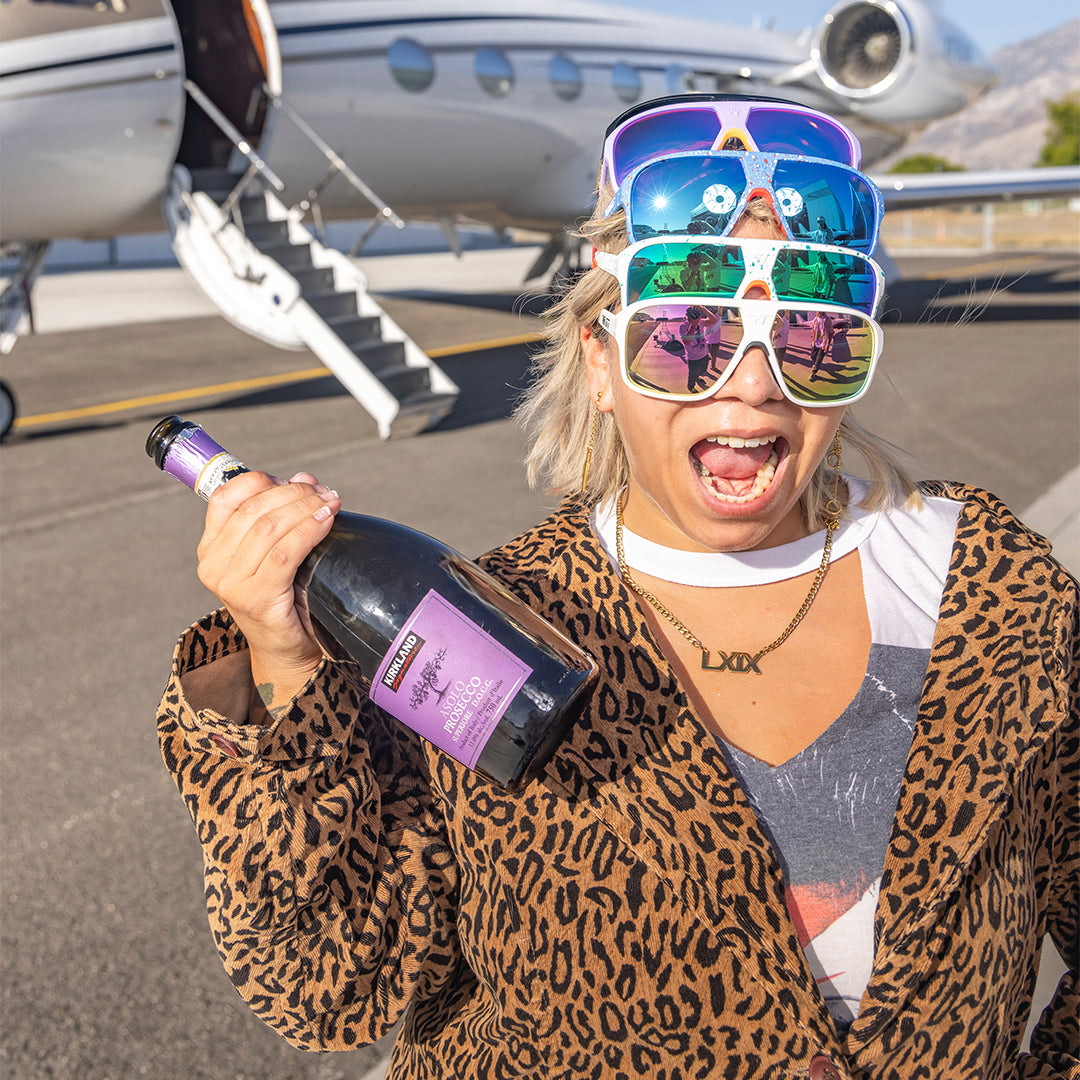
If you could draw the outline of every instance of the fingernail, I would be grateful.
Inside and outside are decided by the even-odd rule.
[[[332,512],[328,506],[323,506],[314,512],[313,517],[318,521],[324,521],[331,516]]]
[[[272,480],[275,485],[282,486],[287,485],[288,481],[280,477],[276,476],[272,476]]]
[[[329,500],[339,499],[340,497],[337,491],[327,488],[323,488],[318,492],[324,499]]]

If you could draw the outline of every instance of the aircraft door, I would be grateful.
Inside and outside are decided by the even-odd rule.
[[[281,61],[277,38],[265,0],[172,0],[183,46],[187,77],[199,86],[252,146],[260,146],[268,120],[268,102],[262,87],[265,82],[274,94],[281,91]],[[233,150],[231,142],[197,104],[189,100],[177,161],[189,168],[225,168]]]

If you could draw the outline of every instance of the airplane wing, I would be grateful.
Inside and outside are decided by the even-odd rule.
[[[1042,198],[1080,196],[1080,165],[1010,170],[998,170],[879,175],[871,177],[882,192],[886,210],[909,209],[930,206],[969,204]]]

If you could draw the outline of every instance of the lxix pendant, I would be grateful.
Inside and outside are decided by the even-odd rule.
[[[763,654],[759,653],[753,656],[744,652],[739,652],[728,654],[718,650],[719,663],[715,664],[711,662],[712,652],[702,649],[702,669],[713,671],[731,671],[739,673],[762,673],[756,663]]]

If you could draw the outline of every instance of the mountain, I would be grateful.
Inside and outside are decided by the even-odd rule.
[[[898,161],[913,153],[932,153],[970,169],[1022,168],[1035,164],[1045,140],[1047,124],[1045,103],[1080,89],[1080,18],[1038,36],[1000,49],[989,58],[1000,74],[998,84],[967,110],[926,127],[906,144],[902,151],[875,165],[874,172],[886,172]]]

